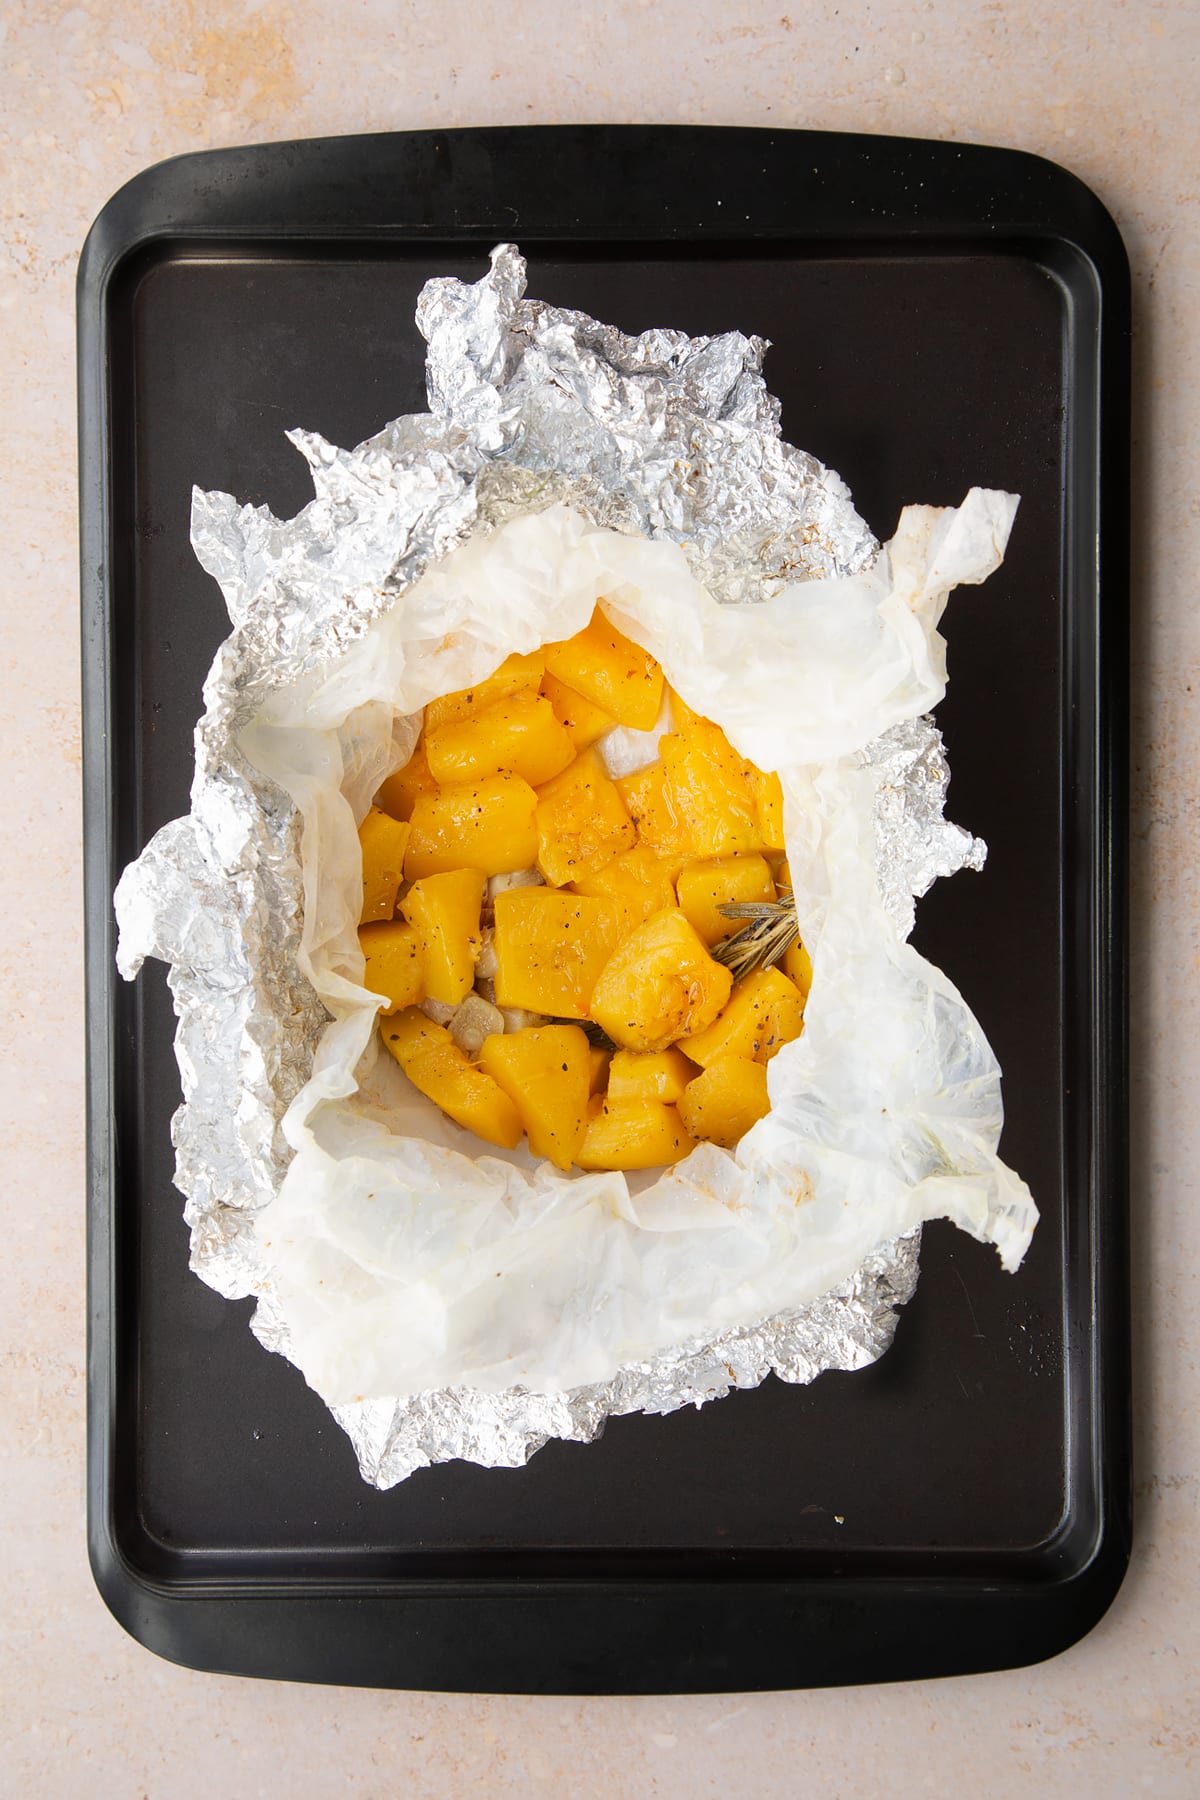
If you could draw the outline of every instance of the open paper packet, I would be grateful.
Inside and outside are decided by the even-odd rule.
[[[937,876],[982,863],[982,845],[942,819],[947,769],[929,713],[946,689],[940,619],[951,588],[984,580],[1000,563],[1017,505],[1013,496],[973,488],[958,509],[906,508],[892,541],[878,549],[837,476],[782,442],[757,340],[655,331],[633,340],[589,319],[523,299],[524,263],[506,245],[480,283],[429,282],[417,318],[429,344],[429,405],[348,454],[300,432],[317,498],[291,522],[212,493],[194,495],[193,544],[224,592],[233,626],[206,683],[191,815],[160,831],[117,888],[121,970],[132,977],[148,954],[170,962],[184,1098],[175,1135],[197,1274],[226,1295],[258,1294],[255,1333],[296,1363],[350,1433],[365,1477],[385,1487],[432,1460],[518,1464],[550,1436],[592,1437],[610,1412],[672,1410],[778,1374],[793,1381],[874,1359],[913,1288],[921,1222],[947,1217],[1018,1266],[1038,1217],[1027,1187],[1000,1161],[1000,1072],[980,1028],[952,983],[908,944],[914,900]],[[357,830],[383,781],[410,758],[427,704],[587,625],[595,608],[660,663],[672,690],[783,786],[787,862],[813,978],[801,1033],[768,1063],[769,1110],[731,1150],[707,1142],[660,1172],[572,1172],[474,1140],[415,1089],[381,1048],[357,934],[363,893]],[[656,751],[625,736],[610,752],[630,768]]]

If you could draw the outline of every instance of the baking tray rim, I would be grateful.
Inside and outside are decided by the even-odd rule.
[[[273,1635],[298,1603],[332,1618],[366,1606],[416,1608],[428,1641],[437,1606],[548,1603],[561,1625],[565,1598],[579,1604],[690,1607],[686,1631],[712,1639],[716,1616],[822,1613],[834,1589],[844,1618],[871,1611],[878,1645],[888,1637],[876,1618],[883,1595],[905,1606],[890,1654],[832,1656],[819,1671],[797,1662],[733,1686],[785,1686],[967,1670],[961,1642],[948,1661],[926,1640],[914,1663],[915,1623],[984,1608],[997,1629],[979,1668],[1030,1663],[1076,1642],[1108,1608],[1127,1566],[1131,1530],[1127,1239],[1125,951],[1129,341],[1129,266],[1114,222],[1092,193],[1062,168],[1022,152],[912,140],[739,128],[584,126],[379,134],[193,153],[146,170],[113,196],[91,229],[80,260],[78,310],[88,1076],[89,1314],[89,1550],[97,1583],[112,1612],[145,1644],[192,1666],[375,1683],[391,1676],[358,1672],[352,1643],[333,1658],[343,1672],[322,1673],[321,1630],[290,1667],[273,1662],[263,1608],[284,1608]],[[729,1566],[704,1579],[652,1575],[404,1580],[159,1579],[129,1551],[112,1506],[115,1284],[111,1215],[117,1180],[112,1102],[112,990],[109,592],[111,577],[106,329],[112,287],[135,259],[178,245],[319,243],[408,250],[509,236],[567,247],[620,244],[658,252],[838,243],[858,250],[956,245],[1023,252],[1061,274],[1063,253],[1095,294],[1094,357],[1103,422],[1096,443],[1098,506],[1095,783],[1098,802],[1089,896],[1094,972],[1092,1125],[1099,1175],[1093,1183],[1095,1507],[1088,1530],[1065,1534],[1057,1575],[992,1580],[944,1575],[746,1579]],[[358,158],[397,184],[467,145],[516,174],[523,147],[556,141],[562,163],[651,153],[673,164],[719,147],[727,180],[759,162],[776,173],[743,220],[719,211],[714,190],[691,195],[691,218],[642,218],[592,184],[596,213],[585,222],[553,196],[516,219],[486,215],[495,198],[434,217],[382,215],[370,181],[348,208],[343,183]],[[568,1692],[635,1691],[632,1674],[585,1658],[586,1686],[566,1685],[570,1665],[514,1668],[502,1628],[495,1671],[439,1683],[410,1655],[401,1685]],[[652,1679],[637,1691],[722,1690],[730,1658],[714,1649],[667,1684]],[[289,195],[309,206],[308,218],[281,211],[264,230],[251,173],[274,170],[273,199]],[[845,196],[860,182],[874,182],[870,211],[848,212]],[[754,1671],[757,1628],[747,1637],[737,1673]],[[206,1649],[198,1617],[225,1618]],[[797,180],[808,167],[822,178],[816,189]]]

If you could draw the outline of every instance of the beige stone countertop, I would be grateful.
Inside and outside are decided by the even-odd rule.
[[[0,1795],[118,1800],[209,1800],[209,1796],[574,1795],[989,1796],[1200,1795],[1200,1409],[1196,1375],[1200,1222],[1200,897],[1198,891],[1200,440],[1197,92],[1200,88],[1200,10],[1179,0],[912,0],[907,4],[780,0],[230,0],[11,0],[0,12],[0,443],[3,530],[0,839],[3,1249],[0,1273]],[[1063,163],[1095,189],[1122,228],[1134,272],[1133,899],[1133,1162],[1137,1537],[1130,1574],[1109,1614],[1085,1641],[1047,1665],[998,1675],[842,1691],[641,1699],[494,1698],[303,1688],[201,1675],[160,1661],[126,1637],[93,1588],[84,1545],[84,1150],[73,282],[79,246],[104,200],[139,169],[178,152],[255,140],[526,121],[680,121],[890,133],[1019,147]]]

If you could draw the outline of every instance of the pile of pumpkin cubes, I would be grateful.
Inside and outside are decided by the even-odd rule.
[[[664,677],[658,662],[619,631],[600,608],[576,637],[509,660],[478,686],[431,702],[410,763],[385,782],[361,828],[365,986],[385,999],[380,1026],[383,1043],[415,1086],[460,1125],[492,1144],[513,1149],[525,1135],[532,1153],[565,1170],[635,1170],[673,1164],[704,1139],[730,1148],[769,1108],[765,1064],[800,1031],[811,972],[802,944],[794,944],[779,967],[758,968],[737,981],[711,950],[740,927],[720,910],[724,902],[770,901],[787,885],[780,783],[737,755],[720,729],[666,690],[671,728],[658,739],[658,760],[613,780],[598,745],[613,730],[652,731],[664,705]]]

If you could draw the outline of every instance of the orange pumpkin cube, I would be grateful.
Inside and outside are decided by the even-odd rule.
[[[467,868],[428,875],[414,882],[400,905],[404,917],[420,934],[426,996],[448,1005],[458,1005],[474,986],[475,966],[481,945],[480,913],[486,877],[481,870]]]
[[[620,909],[612,902],[597,897],[574,895],[539,886],[510,889],[494,896],[495,923],[493,941],[497,967],[494,979],[497,1005],[568,1019],[588,1018],[593,988],[620,936],[623,924]]]
[[[752,764],[751,769],[758,824],[765,847],[769,853],[783,852],[786,847],[784,828],[784,804],[782,787],[778,774],[759,772]]]
[[[358,832],[361,855],[363,896],[360,918],[363,922],[388,920],[394,915],[397,894],[402,880],[410,826],[393,818],[377,806],[371,806]]]
[[[617,726],[617,719],[548,672],[542,679],[541,693],[550,704],[556,717],[567,732],[577,753],[581,752]]]
[[[609,1102],[597,1095],[590,1103],[587,1129],[575,1159],[580,1168],[591,1171],[621,1170],[632,1171],[674,1164],[687,1156],[695,1146],[675,1106],[654,1100]]]
[[[431,701],[425,709],[425,729],[427,734],[453,720],[475,716],[495,702],[523,691],[536,694],[544,672],[544,658],[542,650],[527,655],[513,654],[506,659],[493,674],[471,688],[457,691]]]
[[[601,867],[577,877],[573,884],[576,892],[598,895],[615,900],[620,904],[630,928],[656,912],[674,907],[676,900],[673,873],[677,864],[660,858],[644,844],[638,844],[632,849],[622,853]]]
[[[731,856],[736,853],[761,851],[766,846],[759,822],[753,773],[749,764],[739,757],[716,727],[710,727],[703,738],[691,734],[669,733],[660,740],[665,796],[698,855],[709,857]]]
[[[394,818],[406,821],[410,820],[417,799],[422,795],[435,793],[438,785],[428,767],[423,736],[418,742],[408,763],[384,781],[375,798],[375,804]]]
[[[676,883],[679,905],[705,944],[710,946],[732,935],[743,928],[745,921],[727,918],[720,910],[722,903],[767,901],[775,899],[775,888],[768,865],[761,855],[751,854],[734,858],[710,859],[692,864],[680,872]]]
[[[493,1078],[472,1064],[444,1029],[413,1008],[381,1023],[381,1039],[416,1088],[435,1102],[447,1116],[489,1143],[511,1149],[520,1142],[523,1127],[514,1103]]]
[[[471,715],[449,720],[427,731],[427,755],[431,771],[439,783],[469,780],[507,770],[536,786],[562,771],[575,755],[570,736],[555,716],[549,702],[526,689],[498,699]]]
[[[529,784],[513,773],[481,777],[477,782],[454,783],[419,797],[414,804],[405,859],[405,876],[411,880],[463,868],[477,869],[490,876],[530,868],[537,853],[536,794]]]
[[[488,1036],[482,1047],[479,1064],[506,1092],[520,1114],[533,1155],[549,1159],[559,1170],[569,1170],[585,1134],[590,1080],[590,1048],[584,1032],[577,1025],[550,1025]]]
[[[618,723],[639,730],[650,730],[658,718],[663,690],[663,672],[656,660],[618,630],[598,605],[588,626],[569,640],[545,647],[545,667],[552,675],[614,718]]]
[[[402,1011],[394,1018],[381,1022],[381,1034],[390,1053],[403,1069],[415,1057],[438,1048],[450,1037],[446,1028],[438,1025],[417,1006]]]
[[[638,841],[664,860],[681,859],[690,860],[701,854],[665,786],[666,772],[661,763],[655,763],[618,780],[615,785],[636,827]]]
[[[715,1020],[686,1043],[688,1057],[706,1067],[723,1057],[738,1056],[765,1063],[790,1041],[799,1036],[803,1028],[804,998],[786,975],[776,967],[754,971],[736,984],[725,1008]]]
[[[584,751],[561,773],[538,790],[536,818],[538,868],[547,882],[558,887],[590,874],[636,843],[636,833],[616,785],[611,780],[595,747]]]
[[[638,1052],[622,1049],[613,1054],[608,1078],[607,1095],[610,1103],[653,1099],[668,1103],[678,1103],[698,1069],[677,1046],[656,1052]]]
[[[604,966],[591,995],[591,1015],[618,1045],[637,1051],[658,1051],[711,1025],[727,1001],[733,984],[729,971],[715,962],[683,914],[678,909],[659,912],[624,937]]]
[[[361,926],[358,936],[365,960],[364,986],[371,992],[386,995],[387,1001],[381,1012],[386,1015],[417,1004],[425,997],[424,978],[420,933],[405,920],[393,920]]]
[[[813,973],[811,959],[802,939],[799,939],[786,951],[782,959],[783,971],[796,987],[802,998],[805,1003],[811,990]]]
[[[681,1120],[693,1137],[731,1149],[770,1108],[765,1064],[738,1055],[717,1058],[691,1081],[678,1104]]]

